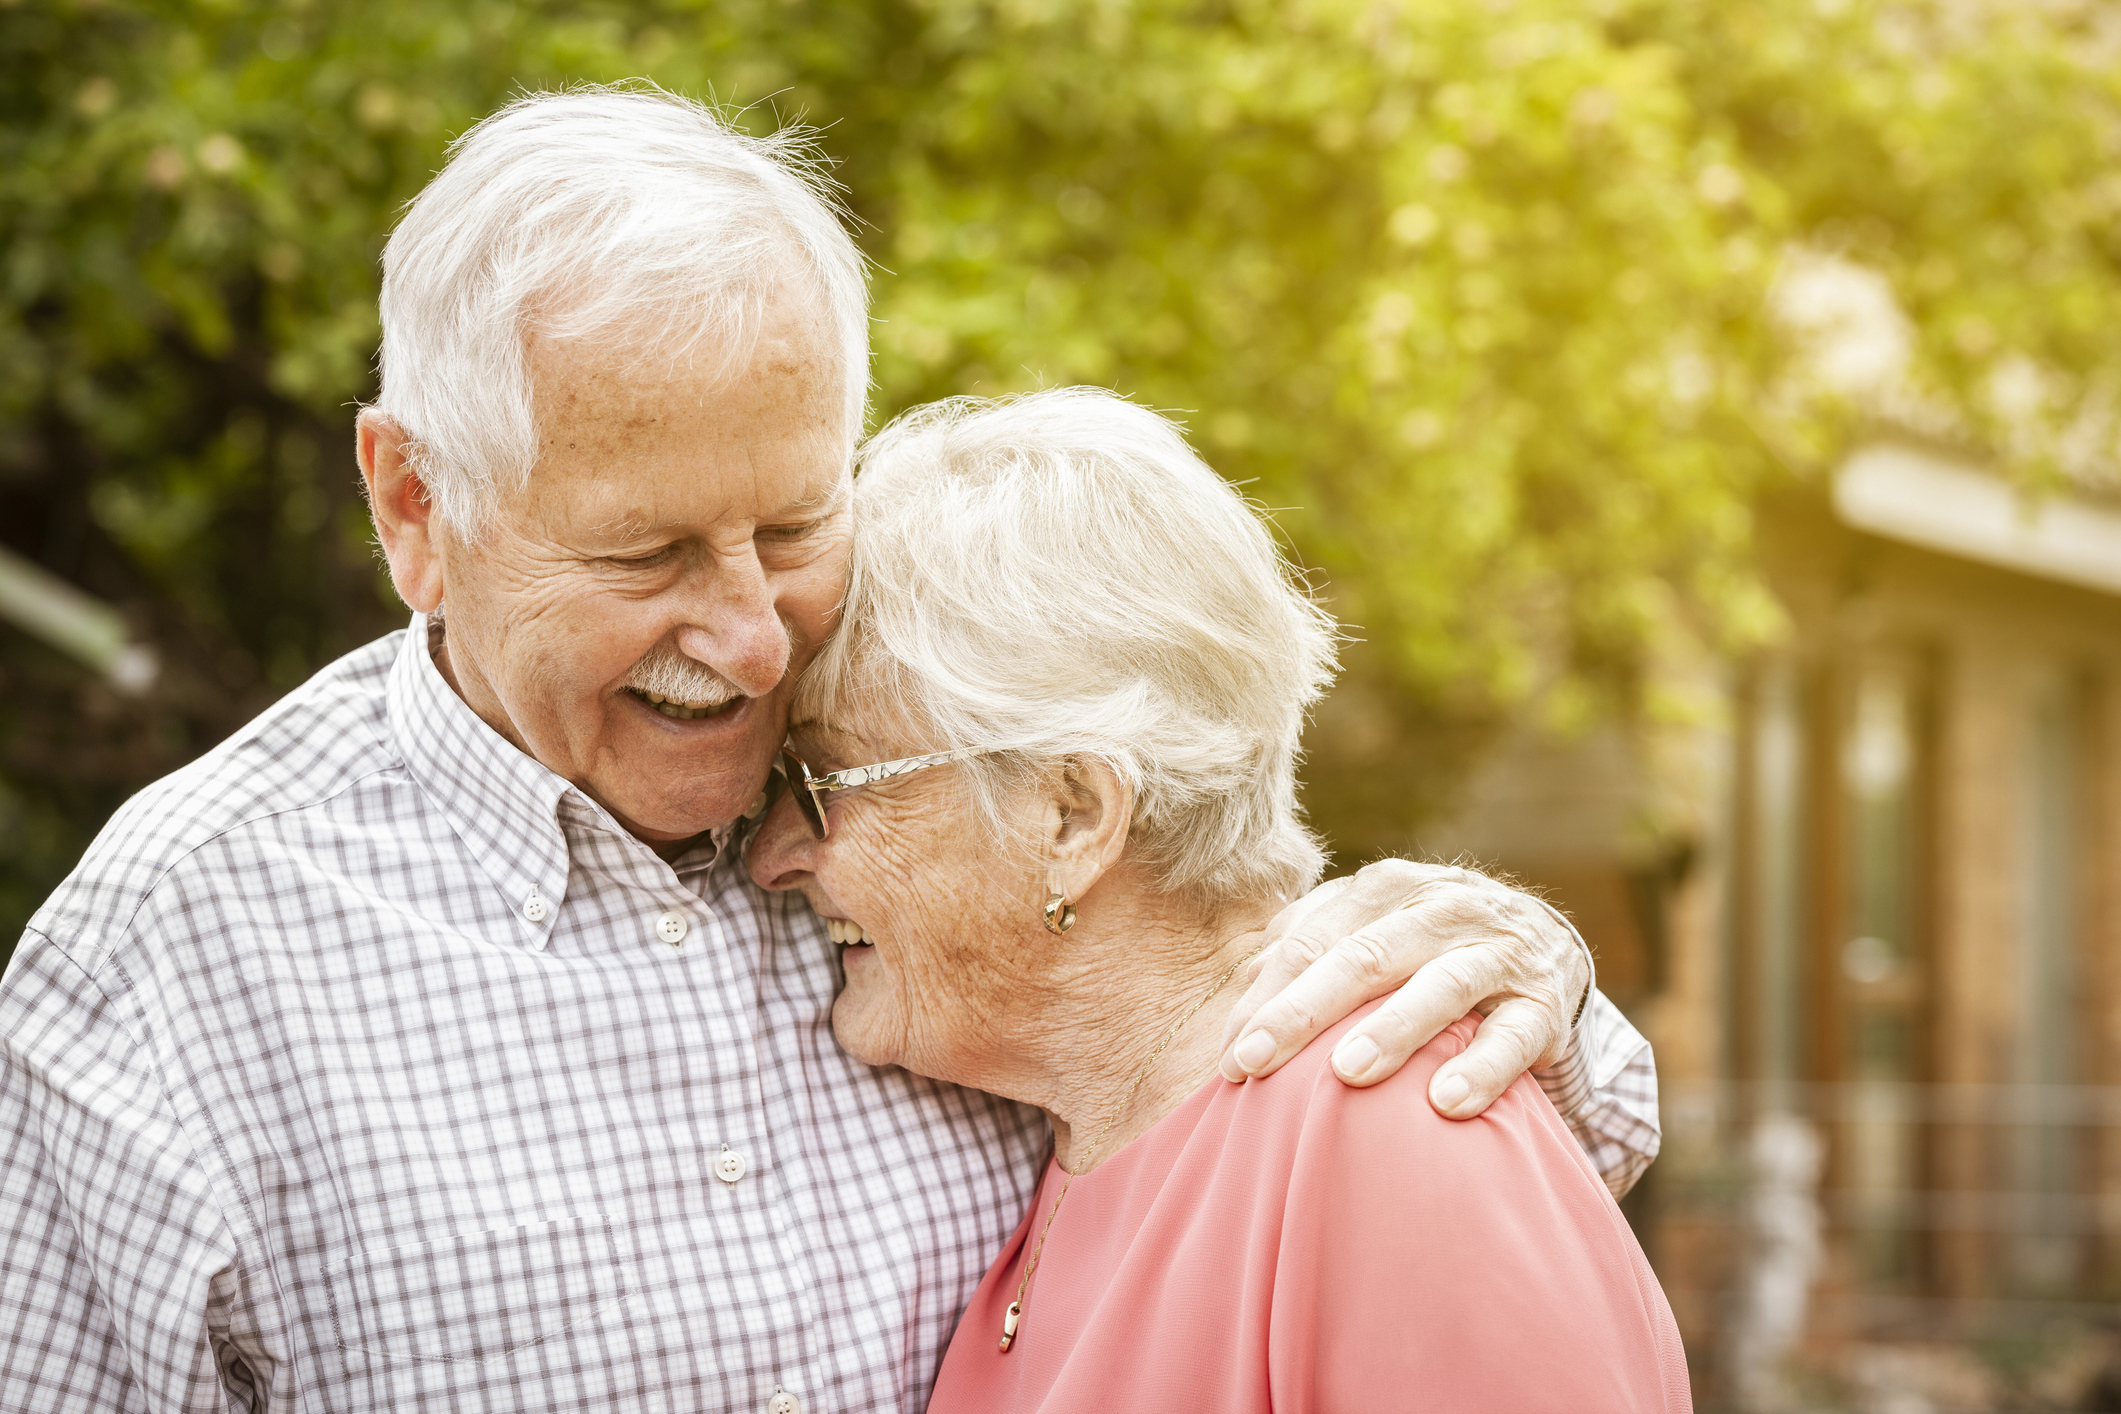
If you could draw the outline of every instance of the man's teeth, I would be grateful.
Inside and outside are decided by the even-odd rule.
[[[864,943],[865,935],[862,926],[851,920],[827,918],[828,934],[832,941],[839,944],[858,945]]]
[[[741,699],[734,697],[720,703],[685,703],[643,689],[631,688],[634,694],[661,714],[677,720],[696,720],[717,715]]]

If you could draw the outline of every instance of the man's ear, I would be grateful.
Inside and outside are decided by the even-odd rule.
[[[1133,792],[1105,762],[1092,759],[1070,762],[1050,787],[1045,809],[1044,840],[1048,853],[1047,889],[1079,902],[1122,857],[1131,827]]]
[[[444,595],[444,565],[439,538],[441,531],[427,488],[408,453],[409,438],[388,418],[368,408],[356,420],[356,452],[377,534],[389,566],[394,587],[410,608],[430,615],[441,605]]]

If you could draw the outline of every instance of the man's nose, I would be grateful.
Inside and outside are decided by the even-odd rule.
[[[788,629],[779,616],[766,576],[755,554],[747,547],[743,552],[723,558],[715,566],[712,584],[688,623],[677,631],[674,642],[680,651],[717,671],[747,696],[762,697],[772,693],[788,670],[791,646]]]
[[[750,840],[746,861],[752,880],[762,888],[780,891],[799,887],[810,875],[815,837],[792,796],[792,791],[801,787],[791,787],[783,792]]]

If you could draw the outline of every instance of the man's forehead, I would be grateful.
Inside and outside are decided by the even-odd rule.
[[[755,517],[774,520],[810,520],[844,511],[851,498],[851,480],[845,472],[820,476],[814,484],[799,489],[792,495],[732,495],[727,488],[698,487],[690,505],[671,505],[664,496],[644,497],[630,488],[609,483],[600,488],[606,493],[598,498],[606,503],[589,529],[597,535],[628,536],[683,529],[693,524],[705,506],[716,520]]]

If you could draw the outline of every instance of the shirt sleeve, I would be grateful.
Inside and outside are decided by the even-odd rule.
[[[213,1329],[218,1284],[233,1265],[236,1250],[151,1063],[129,1033],[110,997],[50,939],[26,934],[0,987],[0,1320],[7,1333],[0,1363],[0,1408],[54,1414],[219,1414],[248,1405],[241,1389],[224,1388],[215,1353],[227,1335]]]
[[[1661,1147],[1657,1081],[1652,1046],[1601,992],[1593,990],[1562,1058],[1556,1064],[1532,1073],[1616,1200],[1627,1193],[1656,1158]]]
[[[1624,1219],[1550,1106],[1520,1077],[1482,1117],[1447,1121],[1426,1105],[1426,1084],[1443,1060],[1463,1049],[1473,1029],[1471,1020],[1456,1024],[1417,1054],[1401,1075],[1367,1090],[1322,1084],[1311,1095],[1291,1151],[1291,1176],[1279,1231],[1269,1336],[1269,1369],[1274,1409],[1292,1414],[1329,1414],[1405,1406],[1439,1414],[1552,1411],[1556,1414],[1673,1414],[1691,1407],[1684,1354],[1668,1305]]]

